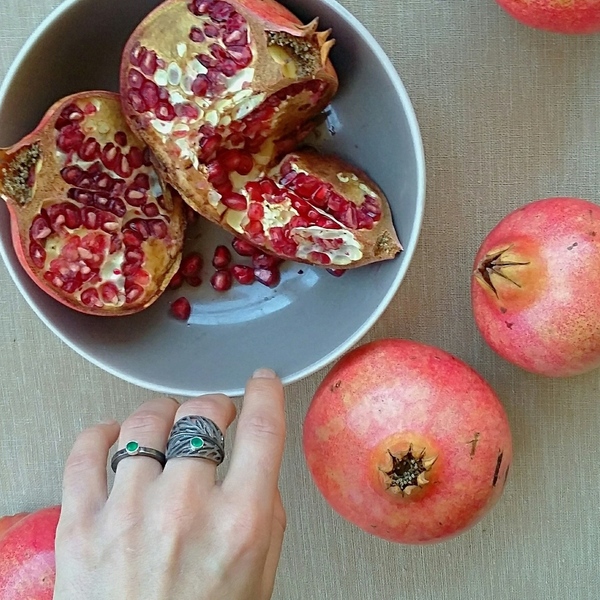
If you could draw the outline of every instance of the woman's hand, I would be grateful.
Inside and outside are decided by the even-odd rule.
[[[188,401],[180,406],[175,401],[163,399],[146,402],[120,426],[116,423],[102,424],[84,431],[78,438],[65,467],[62,510],[56,541],[57,574],[54,600],[265,600],[271,596],[285,528],[285,515],[278,489],[278,480],[285,437],[284,396],[281,383],[271,370],[261,369],[248,381],[229,469],[221,484],[215,482],[216,465],[208,460],[193,458],[175,458],[168,461],[164,470],[156,459],[141,456],[127,457],[119,463],[112,490],[108,495],[106,467],[108,451],[119,436],[119,449],[132,440],[164,452],[173,422],[188,414],[211,418],[224,432],[236,416],[235,404],[225,395],[209,395]]]

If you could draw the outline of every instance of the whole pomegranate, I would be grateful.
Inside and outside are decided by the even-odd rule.
[[[600,366],[600,207],[588,201],[572,198],[550,198],[530,203],[506,216],[488,235],[476,255],[472,281],[472,306],[477,325],[486,342],[502,357],[528,371],[547,376],[568,376],[580,374]]]
[[[6,201],[11,217],[11,229],[15,250],[24,269],[43,290],[62,303],[81,312],[105,316],[125,315],[139,311],[154,302],[168,284],[180,261],[183,241],[184,219],[181,199],[168,188],[163,186],[151,164],[149,151],[133,134],[123,118],[118,95],[107,92],[94,91],[77,94],[58,101],[48,111],[35,131],[9,149],[0,150],[0,196]]]
[[[157,166],[163,178],[177,189],[188,204],[205,217],[266,252],[289,260],[346,269],[394,257],[401,249],[392,222],[390,210],[382,191],[364,174],[342,160],[305,152],[291,154],[317,123],[320,115],[338,89],[338,78],[327,56],[334,42],[328,38],[330,31],[318,32],[316,20],[306,26],[274,0],[167,0],[151,13],[133,33],[124,50],[121,75],[122,108],[133,130],[148,144],[157,158]]]
[[[558,33],[573,34],[588,34],[600,31],[600,0],[571,0],[567,1],[547,0],[497,0],[498,4],[512,16],[521,22],[529,26]]]
[[[305,420],[303,438],[305,456],[316,485],[330,505],[342,516],[367,532],[393,542],[416,544],[438,542],[459,534],[472,526],[487,513],[501,496],[512,459],[511,433],[504,410],[491,388],[472,368],[442,350],[408,340],[384,339],[364,345],[344,356],[333,368],[316,391]]]
[[[0,539],[0,599],[5,600],[52,600],[54,591],[55,571],[55,538],[61,507],[56,506],[39,510],[20,519]]]

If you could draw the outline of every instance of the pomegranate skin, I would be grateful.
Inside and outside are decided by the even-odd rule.
[[[7,531],[0,541],[0,599],[5,600],[52,600],[54,591],[55,571],[55,536],[60,513],[60,505],[37,511],[25,517]]]
[[[541,29],[557,33],[572,34],[588,34],[600,31],[600,0],[573,0],[569,2],[559,2],[555,0],[497,0],[498,4],[513,17],[524,24],[534,28]]]
[[[22,512],[24,513],[18,513],[14,515],[9,515],[0,517],[0,541],[7,531],[26,516],[30,513]]]
[[[533,202],[509,214],[490,232],[476,255],[471,287],[473,313],[480,332],[491,348],[508,361],[530,372],[551,377],[573,376],[592,370],[600,365],[600,207],[588,201],[574,198],[550,198]]]
[[[333,368],[316,391],[304,422],[303,439],[305,457],[315,483],[332,508],[343,517],[369,533],[393,542],[408,544],[423,544],[443,541],[464,532],[482,518],[501,496],[512,458],[511,432],[503,407],[488,384],[469,366],[442,350],[412,341],[396,339],[383,339],[359,347],[342,358]],[[391,483],[392,455],[399,459],[410,450],[416,462],[426,466],[417,484],[404,487]]]

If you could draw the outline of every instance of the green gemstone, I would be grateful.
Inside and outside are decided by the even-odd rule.
[[[198,450],[204,447],[205,443],[203,439],[199,437],[195,437],[190,440],[190,445],[192,449]]]
[[[131,441],[127,443],[125,447],[126,451],[130,454],[134,454],[135,453],[139,450],[140,446],[138,442],[135,441]]]

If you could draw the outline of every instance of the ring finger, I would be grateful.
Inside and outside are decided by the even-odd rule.
[[[177,410],[178,403],[171,399],[162,398],[148,401],[143,404],[122,423],[118,446],[121,450],[130,442],[136,442],[142,447],[151,448],[164,453],[168,436]],[[149,482],[157,478],[163,470],[161,463],[152,457],[138,456],[126,456],[118,463],[113,490],[116,494],[124,484],[129,490],[147,486]]]
[[[222,394],[209,394],[186,402],[178,408],[175,418],[175,423],[186,416],[198,416],[207,418],[213,421],[221,431],[224,434],[237,415],[235,406],[229,397]],[[216,475],[216,463],[209,459],[190,457],[182,457],[180,458],[170,458],[165,468],[164,475],[167,480],[179,480],[183,478],[192,478],[203,484],[210,483],[214,484]]]

